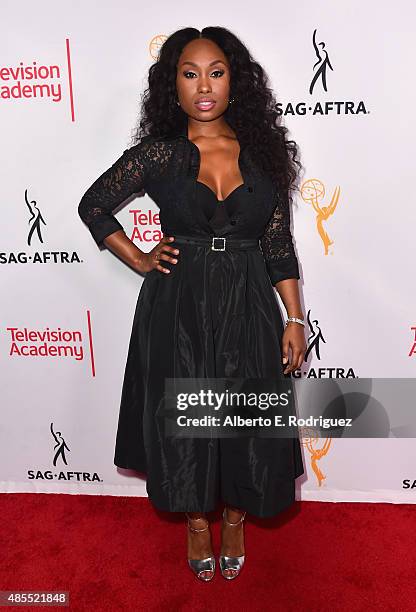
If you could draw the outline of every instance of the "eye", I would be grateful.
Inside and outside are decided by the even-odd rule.
[[[222,77],[225,71],[220,69],[218,69],[211,73],[213,75],[219,75],[214,77],[215,78],[217,78]],[[187,71],[182,74],[186,77],[184,78],[194,78],[188,76],[190,75],[196,76],[196,73],[192,71]]]

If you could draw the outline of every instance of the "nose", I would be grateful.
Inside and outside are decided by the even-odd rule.
[[[208,77],[202,76],[201,76],[199,80],[198,86],[198,90],[201,92],[205,93],[211,91],[211,89]]]

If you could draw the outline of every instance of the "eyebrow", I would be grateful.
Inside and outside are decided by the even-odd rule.
[[[227,64],[221,60],[215,60],[211,62],[210,61],[209,66],[211,66],[218,63],[222,63],[225,65]],[[195,63],[190,61],[185,61],[181,63],[183,64],[181,65],[188,64],[197,67],[198,67],[198,64]]]

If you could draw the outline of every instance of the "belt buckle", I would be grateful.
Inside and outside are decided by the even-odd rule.
[[[216,251],[225,251],[226,238],[222,237],[213,237],[212,239],[211,250]],[[223,240],[222,247],[218,248],[215,247],[215,241],[218,240]]]

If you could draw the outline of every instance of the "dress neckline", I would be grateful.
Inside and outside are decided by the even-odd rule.
[[[208,185],[201,181],[197,180],[196,181],[197,184],[202,185],[209,191],[216,200],[219,203],[223,203],[227,201],[231,196],[237,192],[240,188],[245,186],[245,182],[242,183],[235,188],[222,200],[218,199],[218,198],[216,194]]]
[[[189,143],[196,153],[196,160],[194,168],[194,178],[195,182],[204,185],[214,196],[217,202],[221,203],[226,201],[239,188],[245,185],[245,179],[241,165],[243,157],[243,153],[246,147],[242,145],[242,144],[237,134],[236,136],[236,140],[239,146],[239,151],[237,157],[237,165],[243,182],[230,192],[223,200],[219,200],[216,193],[211,187],[199,180],[199,175],[201,164],[201,152],[198,146],[194,142],[190,140],[188,131],[190,123],[186,122],[180,134]]]

